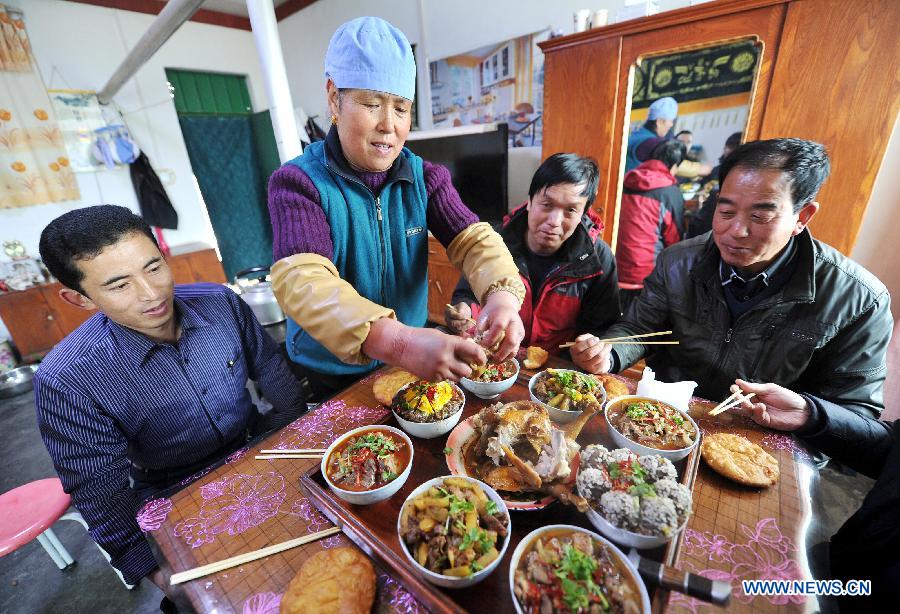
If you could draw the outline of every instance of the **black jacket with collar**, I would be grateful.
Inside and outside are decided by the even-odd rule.
[[[719,272],[720,255],[710,233],[679,243],[663,251],[639,298],[634,301],[621,321],[603,334],[608,337],[671,330],[679,345],[661,346],[646,360],[662,381],[695,380],[698,384],[697,395],[714,400],[724,399],[736,377],[755,382],[770,382],[829,400],[858,413],[877,418],[883,409],[883,384],[886,373],[886,351],[893,327],[888,290],[875,276],[833,248],[814,239],[806,229],[797,238],[796,271],[782,289],[733,321],[722,290]],[[613,348],[620,370],[647,355],[653,346],[623,345]]]

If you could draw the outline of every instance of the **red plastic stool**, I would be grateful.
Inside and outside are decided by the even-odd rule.
[[[0,495],[0,517],[5,518],[0,528],[0,557],[12,552],[36,538],[60,570],[65,569],[75,564],[74,560],[50,527],[60,519],[77,521],[87,529],[86,523],[78,512],[65,513],[71,504],[71,496],[65,493],[58,478],[49,478],[31,482]],[[117,569],[113,568],[128,589],[134,587],[126,583]],[[109,562],[110,556],[98,545],[101,552]]]

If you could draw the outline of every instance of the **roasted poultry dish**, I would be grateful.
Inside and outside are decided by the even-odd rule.
[[[467,470],[494,488],[508,493],[537,492],[552,494],[565,503],[576,505],[581,512],[587,510],[587,501],[572,492],[572,462],[581,447],[575,442],[578,434],[594,412],[586,411],[575,421],[559,427],[552,423],[546,409],[537,403],[523,400],[505,404],[499,403],[481,410],[473,421],[476,434],[475,440],[465,452]]]

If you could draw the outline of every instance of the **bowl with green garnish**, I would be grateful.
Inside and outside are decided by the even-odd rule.
[[[687,457],[700,441],[700,431],[692,417],[668,403],[647,397],[632,395],[625,395],[607,402],[604,412],[611,436],[616,445],[632,450],[639,455],[659,455],[672,461],[677,461]]]
[[[590,375],[574,370],[549,368],[534,375],[529,382],[530,399],[546,407],[552,421],[559,423],[571,422],[580,416],[585,410],[590,409],[598,413],[606,399],[606,392],[602,384]]]

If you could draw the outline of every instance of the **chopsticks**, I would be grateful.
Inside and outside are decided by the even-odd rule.
[[[170,577],[170,585],[176,585],[235,567],[247,563],[330,536],[340,532],[340,528],[334,527],[328,529],[286,541],[254,551],[225,559],[217,562],[174,574]]]
[[[457,308],[452,305],[448,303],[447,302],[446,307],[453,311],[454,313],[458,313]],[[470,322],[473,324],[477,324],[476,320],[470,317],[466,317],[466,321]]]
[[[756,395],[752,393],[742,396],[743,391],[738,390],[723,401],[707,414],[710,416],[715,416],[727,410],[737,406]]]
[[[319,459],[325,454],[326,450],[310,448],[311,449],[268,449],[260,450],[259,454],[254,457],[259,460],[284,459]]]
[[[621,344],[665,345],[674,345],[679,344],[679,341],[633,341],[631,340],[663,335],[672,334],[673,330],[664,331],[633,335],[602,339],[598,342],[607,343],[612,345]],[[573,346],[578,342],[572,341],[557,346],[561,349],[568,348]]]

